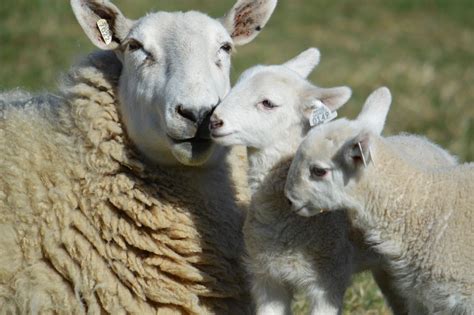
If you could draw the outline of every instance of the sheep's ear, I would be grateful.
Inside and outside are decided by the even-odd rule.
[[[392,99],[391,94],[389,89],[385,87],[381,87],[376,90],[370,94],[365,103],[360,113],[357,118],[358,121],[362,122],[362,124],[376,134],[381,134],[385,124],[386,119],[391,103]]]
[[[223,17],[220,20],[223,25],[231,36],[235,45],[243,45],[248,43],[254,39],[265,26],[272,14],[277,4],[277,0],[238,0],[229,12]]]
[[[343,152],[345,164],[352,170],[357,170],[367,166],[372,160],[370,145],[371,137],[370,133],[366,131],[363,131],[354,138],[347,143],[344,147]]]
[[[132,26],[133,22],[125,17],[118,8],[107,0],[71,0],[71,5],[76,18],[86,34],[95,46],[104,50],[110,50],[117,49],[128,34]],[[100,29],[98,23],[101,19],[100,25]]]
[[[345,86],[330,88],[322,88],[313,86],[307,91],[303,101],[305,105],[304,114],[307,119],[310,119],[313,111],[317,107],[319,102],[321,102],[333,112],[335,111],[343,105],[350,99],[352,92],[350,88]]]
[[[320,62],[320,51],[316,48],[310,48],[299,54],[299,55],[283,64],[286,67],[294,71],[306,79],[309,75]]]

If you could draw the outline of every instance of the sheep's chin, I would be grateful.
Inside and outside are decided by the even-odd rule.
[[[182,164],[189,166],[200,166],[204,164],[208,161],[212,154],[214,150],[214,145],[212,141],[207,139],[193,139],[186,141],[173,143],[171,147],[171,151],[174,157]]]

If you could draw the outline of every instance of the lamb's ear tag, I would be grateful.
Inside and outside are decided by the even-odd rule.
[[[364,153],[362,149],[361,143],[359,141],[358,143],[358,147],[360,151],[362,160],[365,168],[366,166],[367,168],[367,163],[365,158]]]
[[[109,24],[108,23],[105,19],[101,19],[97,21],[97,26],[100,32],[105,44],[108,45],[112,42],[112,35]]]
[[[333,112],[325,105],[319,100],[316,100],[314,106],[315,104],[315,108],[312,112],[309,119],[310,126],[313,127],[330,121],[337,117],[337,112],[335,111]]]

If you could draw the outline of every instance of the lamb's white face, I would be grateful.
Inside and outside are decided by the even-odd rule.
[[[235,86],[228,95],[216,109],[211,119],[211,136],[217,142],[224,145],[242,145],[256,149],[260,149],[280,143],[285,144],[293,142],[298,143],[309,128],[309,123],[308,119],[315,105],[315,101],[321,101],[334,110],[346,102],[350,96],[350,89],[344,87],[329,89],[325,89],[313,86],[305,78],[319,62],[319,51],[313,48],[306,51],[283,65],[273,66],[256,66],[244,72]]]
[[[160,12],[147,15],[136,21],[127,20],[117,8],[108,1],[88,0],[71,0],[74,11],[81,25],[94,44],[103,49],[113,49],[122,62],[123,68],[119,83],[120,109],[129,137],[142,152],[150,159],[161,164],[171,164],[200,165],[206,162],[213,152],[213,143],[210,139],[208,128],[209,117],[213,110],[229,91],[230,58],[234,45],[241,45],[251,41],[266,24],[276,5],[276,0],[239,0],[223,19],[214,19],[200,12]],[[112,38],[111,43],[106,43],[96,24],[99,19],[105,19],[110,27]]]
[[[272,144],[277,139],[285,139],[299,130],[300,136],[303,123],[303,116],[297,105],[301,102],[297,91],[302,88],[304,80],[288,70],[276,67],[257,67],[246,72],[222,103],[215,111],[212,120],[212,136],[215,141],[224,145],[242,145],[259,149]],[[216,124],[220,120],[223,124],[217,129]]]
[[[345,172],[351,170],[347,166],[343,147],[351,142],[351,136],[355,134],[358,128],[345,119],[340,119],[310,131],[298,150],[293,161],[288,174],[285,191],[287,198],[291,201],[293,210],[303,216],[311,216],[327,210],[337,210],[347,207],[348,203],[354,203],[345,192],[345,187],[351,175]]]
[[[293,210],[303,216],[311,216],[321,212],[348,208],[355,209],[363,208],[357,197],[353,195],[351,185],[354,185],[365,170],[365,164],[371,163],[370,140],[372,134],[380,134],[383,128],[390,104],[392,98],[387,88],[380,88],[370,95],[357,119],[352,122],[342,118],[310,131],[300,146],[293,161],[288,174],[285,189],[286,197],[291,201]]]

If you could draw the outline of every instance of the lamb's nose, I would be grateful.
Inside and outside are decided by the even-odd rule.
[[[218,116],[214,115],[212,115],[210,121],[210,130],[214,130],[218,129],[224,125],[223,119],[222,121]]]

